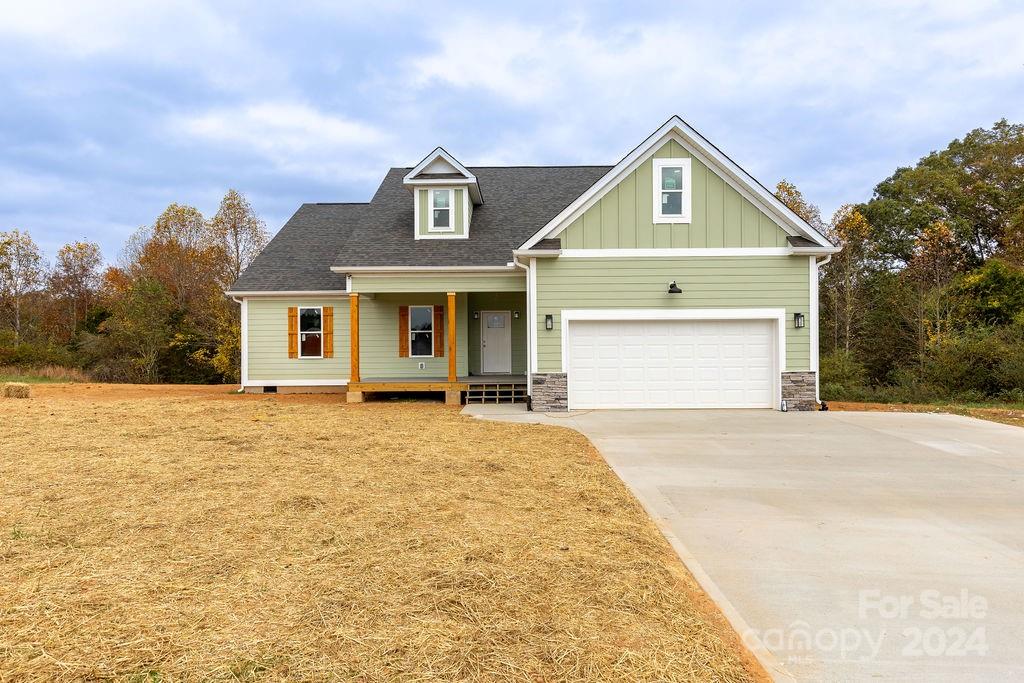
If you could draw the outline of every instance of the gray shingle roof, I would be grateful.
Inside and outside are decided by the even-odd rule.
[[[231,287],[231,291],[313,291],[344,290],[346,286],[346,275],[332,272],[330,268],[338,251],[369,206],[364,204],[303,204]]]
[[[335,265],[339,267],[394,266],[501,266],[511,261],[513,249],[517,248],[606,173],[611,166],[578,166],[574,167],[477,167],[468,169],[476,176],[486,203],[474,207],[468,239],[415,240],[413,232],[413,197],[401,183],[409,168],[391,168],[358,224],[337,254]]]
[[[474,207],[468,239],[414,240],[412,193],[402,185],[409,168],[391,168],[369,204],[303,204],[232,287],[232,291],[304,291],[345,289],[345,275],[330,272],[331,266],[350,267],[397,266],[503,266],[512,260],[512,252],[605,174],[611,166],[578,166],[570,167],[486,167],[470,168],[486,197],[484,205]]]

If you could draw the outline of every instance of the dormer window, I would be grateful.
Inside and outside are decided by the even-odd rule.
[[[655,223],[691,223],[691,183],[690,158],[660,158],[654,159],[653,188],[653,215]]]
[[[429,229],[430,232],[452,232],[454,229],[454,223],[452,219],[452,208],[454,204],[453,197],[453,190],[449,189],[435,189],[430,191],[431,201],[431,209]]]

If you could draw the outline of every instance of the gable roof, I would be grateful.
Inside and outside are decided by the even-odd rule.
[[[409,168],[391,168],[371,201],[357,218],[351,232],[337,250],[333,266],[338,273],[352,270],[395,267],[448,268],[506,267],[512,260],[512,251],[544,224],[556,215],[609,170],[608,166],[558,166],[552,167],[473,167],[468,169],[487,191],[487,202],[473,208],[471,235],[464,240],[415,240],[413,233],[413,202],[404,184]]]
[[[467,184],[471,198],[475,204],[483,204],[483,196],[476,175],[441,147],[437,147],[407,173],[403,179],[403,183],[406,187],[413,188],[419,185],[438,185]]]
[[[787,207],[769,190],[678,116],[674,116],[624,157],[592,186],[519,246],[520,249],[530,249],[542,240],[556,236],[612,188],[626,175],[635,169],[669,139],[674,139],[696,158],[717,173],[736,190],[778,223],[790,236],[806,238],[825,251],[839,251],[827,238]]]
[[[367,204],[314,204],[302,205],[234,283],[228,293],[290,291],[346,291],[346,275],[332,272],[330,268],[338,251],[366,210]]]

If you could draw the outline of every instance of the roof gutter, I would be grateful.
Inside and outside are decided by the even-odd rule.
[[[547,258],[558,257],[561,253],[561,249],[514,249],[512,253],[515,261],[516,257],[526,257]]]
[[[232,298],[238,301],[238,297],[248,297],[265,296],[269,297],[298,296],[330,296],[343,295],[348,293],[347,289],[343,290],[276,290],[254,291],[236,291],[228,290],[224,291],[224,295]]]
[[[378,266],[358,267],[332,266],[331,271],[338,273],[361,273],[366,274],[383,273],[456,273],[505,272],[515,271],[515,266],[511,264],[501,266]]]

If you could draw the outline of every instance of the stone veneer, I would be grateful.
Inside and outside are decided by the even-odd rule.
[[[565,373],[549,373],[545,374],[532,374],[531,410],[541,412],[564,412],[568,410],[567,377]]]
[[[814,411],[819,409],[816,399],[816,373],[811,371],[782,372],[782,399],[786,401],[788,410],[807,411]]]

